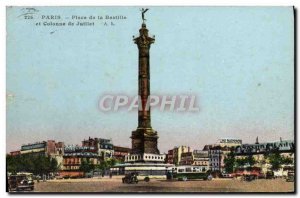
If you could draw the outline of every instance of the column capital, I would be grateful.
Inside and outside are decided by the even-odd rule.
[[[148,28],[147,30],[146,25],[147,24],[143,23],[141,29],[139,30],[139,34],[140,33],[138,37],[134,37],[133,39],[134,43],[138,45],[139,48],[145,48],[143,47],[149,48],[152,43],[154,43],[155,39],[155,36],[151,37],[148,33]]]

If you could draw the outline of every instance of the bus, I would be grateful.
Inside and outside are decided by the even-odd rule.
[[[212,180],[212,176],[210,173],[210,172],[206,166],[196,166],[188,165],[184,166],[183,165],[179,166],[172,168],[172,172],[173,178],[174,178],[180,181],[184,181],[196,179],[211,180]]]

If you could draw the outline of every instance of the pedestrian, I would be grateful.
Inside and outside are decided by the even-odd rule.
[[[112,172],[110,172],[109,177],[112,178]]]

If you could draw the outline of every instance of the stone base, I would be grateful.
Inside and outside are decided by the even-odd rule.
[[[151,128],[137,128],[137,130],[133,131],[132,132],[131,138],[132,140],[132,148],[131,153],[134,154],[146,153],[159,154],[159,150],[157,148],[157,139],[158,141],[157,131],[155,131]]]
[[[142,163],[140,162],[147,163],[164,163],[166,158],[166,155],[164,154],[157,154],[147,153],[144,153],[140,154],[130,154],[126,156],[125,157],[125,163]]]

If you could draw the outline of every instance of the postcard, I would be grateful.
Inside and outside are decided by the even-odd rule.
[[[6,10],[7,33],[6,98],[6,159],[7,193],[72,193],[76,192],[93,193],[283,193],[295,193],[295,102],[294,7],[250,7],[150,6],[146,7],[124,6],[120,7],[66,6],[36,6],[32,7],[8,6]]]

